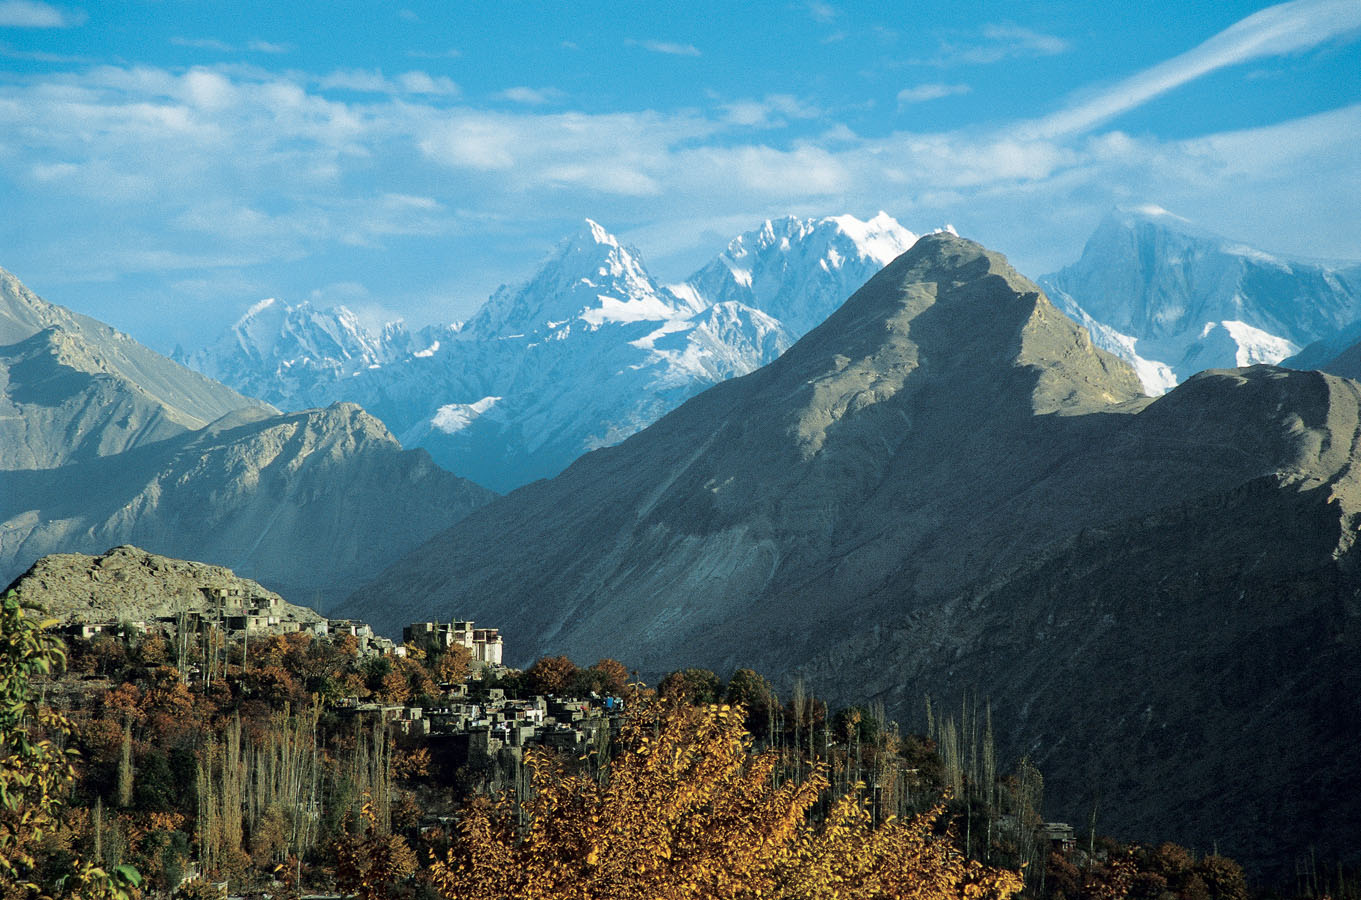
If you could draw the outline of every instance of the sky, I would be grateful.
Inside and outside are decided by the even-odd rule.
[[[1073,262],[1102,217],[1117,205],[1157,204],[1205,228],[1275,253],[1326,259],[1361,259],[1361,0],[1296,0],[1283,4],[1141,0],[943,3],[823,2],[724,3],[574,2],[219,2],[215,0],[111,0],[95,3],[0,0],[0,263],[44,298],[105,320],[158,350],[205,345],[261,298],[351,307],[368,325],[403,317],[412,326],[465,319],[499,284],[523,280],[587,216],[639,249],[649,270],[663,282],[681,281],[739,234],[772,217],[888,213],[917,233],[946,225],[1003,253],[1032,278]]]

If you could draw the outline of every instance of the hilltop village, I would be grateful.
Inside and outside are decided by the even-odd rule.
[[[219,665],[226,665],[232,653],[240,653],[240,674],[248,673],[251,644],[298,643],[298,636],[350,646],[363,665],[390,671],[393,660],[466,658],[466,676],[434,683],[434,689],[400,699],[400,692],[353,692],[332,698],[332,709],[342,717],[375,716],[401,735],[431,738],[438,754],[456,767],[487,773],[483,788],[498,789],[506,785],[503,773],[517,771],[526,748],[539,745],[574,753],[593,746],[603,746],[624,708],[623,697],[588,691],[581,695],[508,696],[505,687],[494,686],[523,673],[503,665],[504,641],[497,628],[476,628],[471,620],[412,623],[404,627],[401,644],[377,634],[363,621],[289,615],[289,606],[276,595],[247,588],[203,586],[204,605],[191,612],[132,621],[69,622],[55,629],[68,638],[88,641],[100,638],[140,641],[154,635],[186,657],[189,647],[218,648]],[[204,689],[214,678],[211,664],[177,662],[176,668],[189,691]],[[104,679],[91,678],[83,685],[88,688]],[[444,674],[457,674],[457,666]]]

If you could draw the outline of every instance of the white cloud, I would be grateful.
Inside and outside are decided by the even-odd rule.
[[[1068,51],[1070,44],[1066,39],[1012,24],[993,23],[982,26],[979,34],[964,40],[942,40],[936,56],[926,59],[911,60],[914,64],[950,67],[962,64],[979,65],[993,64],[1004,60],[1058,55]]]
[[[1032,134],[1051,137],[1082,132],[1147,102],[1157,96],[1215,70],[1261,58],[1298,52],[1361,30],[1361,4],[1353,0],[1296,0],[1257,12],[1238,22],[1189,51],[1156,65],[1030,125]]]
[[[698,57],[702,55],[700,50],[692,44],[686,44],[655,40],[640,40],[629,39],[625,43],[630,46],[638,46],[655,53],[678,56]]]
[[[525,86],[517,86],[502,91],[495,95],[496,97],[518,103],[532,106],[543,105],[559,101],[565,96],[562,91],[555,88],[532,88]]]
[[[925,83],[901,90],[897,95],[899,110],[908,105],[958,95],[969,93],[971,89],[967,84]]]
[[[335,70],[319,79],[318,86],[324,90],[341,90],[368,93],[454,96],[460,92],[458,86],[446,76],[433,76],[421,71],[407,72],[390,79],[379,70],[350,69],[346,70]]]
[[[810,15],[814,20],[824,24],[833,22],[840,12],[831,5],[820,0],[808,0],[805,5]]]
[[[422,59],[454,59],[461,58],[462,54],[460,50],[453,48],[448,48],[441,51],[411,50],[407,51],[407,56],[411,58]]]
[[[171,45],[195,49],[209,50],[224,53],[232,53],[249,52],[276,55],[291,52],[291,46],[286,44],[273,43],[257,39],[249,41],[243,48],[214,38],[188,38],[181,36],[174,36],[170,38]]]
[[[82,10],[68,11],[37,0],[0,0],[0,27],[33,28],[63,28],[72,27],[85,23],[87,16]]]
[[[723,104],[724,120],[730,124],[746,127],[777,127],[785,125],[785,119],[815,119],[824,115],[822,110],[790,94],[770,94],[760,100],[745,99]]]

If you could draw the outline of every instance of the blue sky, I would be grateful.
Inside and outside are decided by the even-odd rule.
[[[0,262],[46,298],[107,320],[160,350],[205,343],[261,297],[348,305],[369,322],[403,316],[413,325],[464,318],[500,283],[524,278],[560,238],[589,216],[639,248],[655,276],[679,281],[738,233],[771,216],[890,213],[915,232],[950,223],[1036,276],[1074,260],[1101,216],[1116,204],[1156,203],[1205,227],[1278,253],[1361,260],[1361,1],[1303,0],[1277,5],[1238,2],[786,3],[230,3],[207,0],[125,0],[87,4],[0,0]]]

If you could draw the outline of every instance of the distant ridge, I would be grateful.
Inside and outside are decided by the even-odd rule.
[[[8,581],[46,554],[96,551],[133,542],[157,553],[229,565],[295,600],[331,602],[351,592],[357,580],[382,567],[495,495],[439,468],[424,451],[406,452],[382,424],[352,403],[284,415],[166,359],[107,326],[36,298],[8,273],[0,272],[0,333],[16,340],[0,348],[0,580]]]
[[[41,300],[10,273],[0,268],[0,469],[51,468],[71,462],[116,453],[199,428],[236,409],[269,407],[156,354],[124,334],[94,320]]]
[[[1278,256],[1214,234],[1156,205],[1115,209],[1098,225],[1077,262],[1039,280],[1061,310],[1091,329],[1097,343],[1135,364],[1150,392],[1159,393],[1203,369],[1280,362],[1312,342],[1328,338],[1361,317],[1361,263],[1327,264]]]

